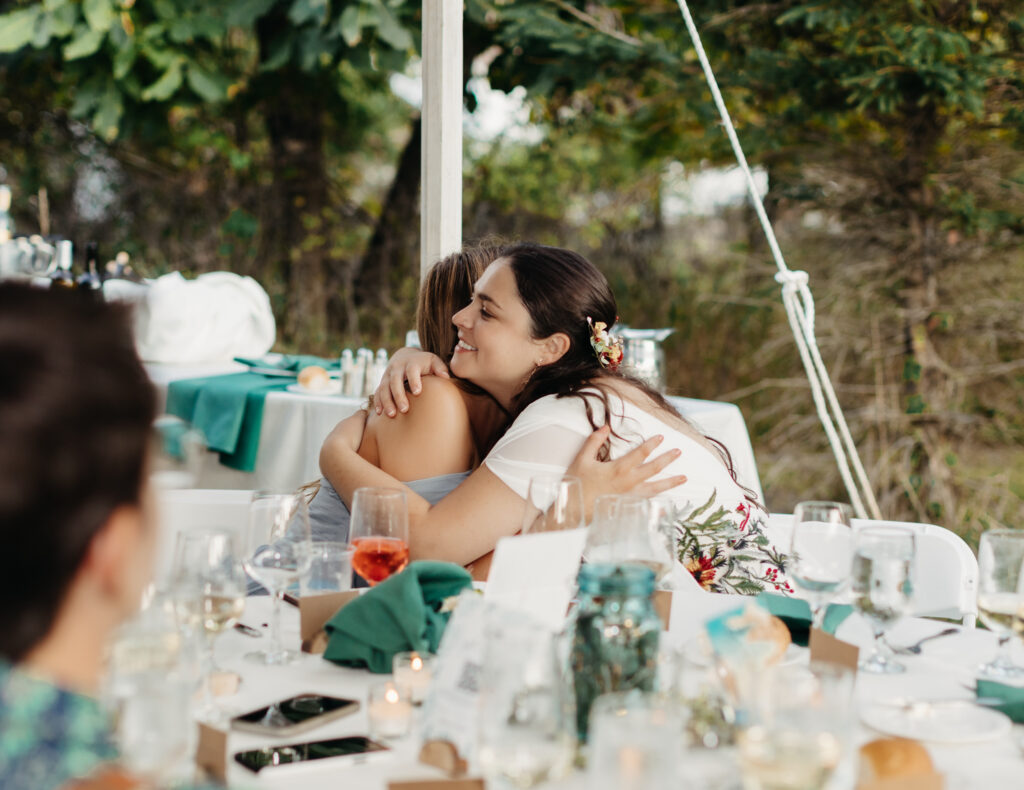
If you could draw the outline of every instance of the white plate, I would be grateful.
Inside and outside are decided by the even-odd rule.
[[[906,738],[943,743],[974,743],[1002,737],[1011,730],[1012,722],[1006,715],[998,711],[977,706],[966,700],[962,703],[942,703],[931,706],[922,706],[910,709],[903,707],[881,703],[868,703],[861,712],[861,719],[864,724],[881,733]]]
[[[712,658],[710,654],[710,646],[702,643],[698,638],[688,643],[684,649],[686,653],[686,658],[696,666],[701,667],[710,667],[712,663]],[[776,665],[781,667],[807,664],[809,660],[809,649],[790,642],[786,651]]]
[[[341,394],[341,382],[336,379],[331,379],[325,388],[317,390],[309,389],[297,383],[288,384],[286,388],[288,392],[299,394],[312,395],[337,395]]]

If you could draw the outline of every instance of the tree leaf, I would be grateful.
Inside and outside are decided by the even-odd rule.
[[[338,28],[344,40],[349,47],[355,47],[360,41],[362,37],[362,29],[360,23],[360,18],[359,7],[356,5],[348,5],[342,13],[338,24]]]
[[[158,80],[146,88],[142,93],[141,97],[143,101],[165,101],[170,98],[181,85],[183,80],[181,60],[174,60],[171,65]]]
[[[137,53],[137,49],[133,41],[130,40],[115,53],[113,64],[113,76],[119,80],[124,78],[129,72],[136,59]]]
[[[81,25],[76,27],[76,35],[63,49],[64,60],[70,61],[90,56],[98,50],[105,36],[105,32],[88,29]]]
[[[226,10],[225,19],[228,26],[235,27],[248,27],[254,24],[256,20],[263,16],[273,7],[275,0],[233,0]]]
[[[104,32],[108,31],[118,18],[115,10],[110,0],[83,0],[82,8],[85,19],[90,29],[94,31]]]
[[[329,0],[295,0],[288,12],[288,18],[294,25],[302,25],[311,21],[321,27],[326,21],[329,11]]]
[[[203,100],[211,103],[221,101],[226,98],[229,80],[220,74],[213,74],[193,63],[188,68],[186,76],[189,87]]]
[[[399,21],[389,9],[378,0],[375,4],[378,16],[377,28],[380,38],[396,50],[407,50],[413,47],[413,38],[407,29],[403,27]]]
[[[0,53],[15,52],[28,44],[33,38],[36,22],[40,12],[39,7],[31,7],[14,11],[0,17]]]
[[[268,57],[260,66],[260,71],[273,71],[279,69],[289,60],[292,50],[292,42],[290,37],[280,37],[271,45]]]
[[[75,100],[70,110],[71,117],[82,118],[89,114],[97,104],[105,89],[105,82],[99,74],[86,80],[75,92]]]
[[[119,132],[120,121],[123,114],[123,103],[121,95],[112,81],[107,87],[100,100],[91,123],[98,134],[108,141],[115,139]]]

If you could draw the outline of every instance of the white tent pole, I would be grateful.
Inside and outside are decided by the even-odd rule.
[[[420,264],[421,279],[436,260],[459,249],[462,243],[462,184],[463,0],[422,0],[422,70],[421,225]]]

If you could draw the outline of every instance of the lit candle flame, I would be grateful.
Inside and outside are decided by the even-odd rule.
[[[422,670],[423,666],[423,661],[418,655],[414,655],[411,660],[411,667],[413,671],[418,671]]]
[[[397,689],[388,689],[385,694],[385,700],[389,703],[394,704],[399,701],[399,695]]]

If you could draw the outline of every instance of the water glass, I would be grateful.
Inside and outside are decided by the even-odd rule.
[[[522,525],[521,533],[576,529],[584,526],[585,520],[582,490],[582,484],[579,478],[569,475],[537,475],[530,479]]]
[[[511,618],[487,626],[478,710],[479,763],[489,788],[527,788],[561,776],[568,771],[572,760],[571,707],[567,682],[560,671],[555,636],[530,622]]]
[[[656,583],[663,581],[672,570],[673,562],[671,533],[666,529],[667,522],[663,520],[661,508],[646,498],[634,495],[603,495],[596,498],[585,553],[588,562],[599,563],[625,562],[640,564],[651,569],[655,574]]]
[[[852,583],[855,608],[869,621],[874,635],[874,647],[871,655],[859,663],[862,671],[880,674],[905,672],[905,666],[895,660],[892,650],[883,638],[885,629],[908,611],[912,594],[912,568],[914,557],[914,536],[912,528],[889,526],[863,528],[856,533]]]
[[[200,430],[194,427],[187,421],[171,415],[162,415],[153,422],[151,430],[148,464],[150,480],[158,490],[173,490],[194,488],[198,479],[206,446],[205,438]]]
[[[851,734],[853,674],[842,668],[830,666],[806,667],[777,667],[763,677],[760,705],[753,711],[751,723],[740,734],[741,771],[745,790],[778,790],[782,788],[799,788],[803,790],[820,790],[825,787],[840,762]]]
[[[1024,677],[1024,669],[1014,664],[1011,658],[1011,638],[1016,628],[1024,632],[1024,623],[1021,619],[1024,596],[1024,577],[1021,573],[1021,567],[1024,562],[1024,531],[1004,529],[986,531],[981,537],[978,550],[979,576],[978,609],[980,618],[986,627],[998,636],[997,655],[978,669],[985,677],[998,680],[1014,680]]]
[[[407,497],[404,491],[400,489],[365,487],[356,489],[353,499],[351,522],[351,539],[354,550],[352,561],[353,569],[372,587],[404,569],[410,561]]]
[[[343,592],[352,588],[352,558],[354,551],[350,544],[338,542],[317,542],[313,544],[310,571],[301,578],[300,589],[303,597]]]
[[[682,721],[677,711],[664,696],[636,692],[605,694],[593,702],[590,715],[586,787],[590,790],[673,790],[680,785],[680,774],[677,765],[682,737]]]
[[[292,663],[299,658],[299,652],[284,648],[280,634],[280,613],[283,596],[291,585],[296,584],[309,572],[312,562],[312,538],[306,499],[302,495],[255,492],[249,510],[249,518],[246,530],[244,565],[246,572],[271,593],[273,604],[269,645],[267,649],[246,654],[246,658],[266,665],[280,665]]]
[[[850,581],[854,549],[854,535],[851,525],[852,511],[849,505],[835,502],[801,502],[795,506],[788,572],[790,578],[810,604],[813,615],[813,627],[822,629],[827,602],[841,592]]]

